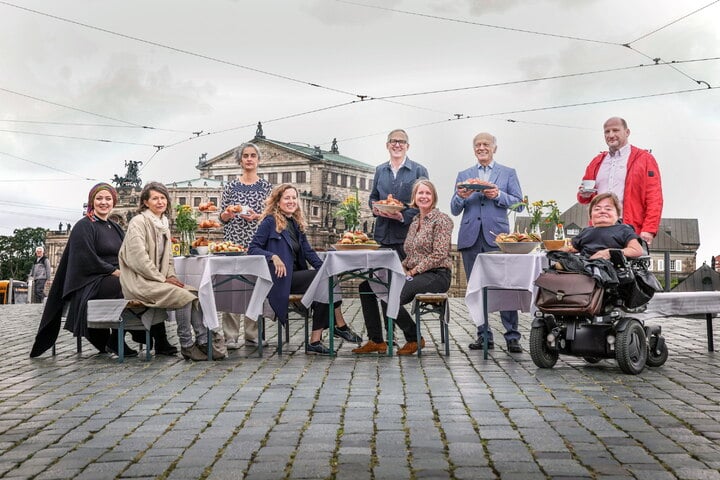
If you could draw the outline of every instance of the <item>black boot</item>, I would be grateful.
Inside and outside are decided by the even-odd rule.
[[[110,330],[106,328],[105,329],[95,328],[88,328],[87,330],[86,339],[101,353],[106,353],[106,347],[109,341],[110,335]],[[117,337],[115,337],[116,342],[115,345],[117,345]]]
[[[118,329],[112,329],[112,332],[109,337],[105,348],[106,352],[114,354],[119,356],[118,349]],[[124,357],[134,357],[138,356],[138,351],[133,349],[126,344],[123,339]]]
[[[153,342],[155,346],[155,353],[160,355],[175,356],[179,350],[168,341],[165,323],[164,322],[152,325],[150,330],[151,336],[151,342]]]

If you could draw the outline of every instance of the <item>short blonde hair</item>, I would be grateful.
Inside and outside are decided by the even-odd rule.
[[[431,208],[432,210],[436,207],[438,200],[438,196],[436,188],[430,180],[425,178],[422,178],[415,181],[412,189],[410,207],[417,208],[415,202],[415,198],[417,191],[419,187],[424,185],[430,189],[432,193],[433,197]]]

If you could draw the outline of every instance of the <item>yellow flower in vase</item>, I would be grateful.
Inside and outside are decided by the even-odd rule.
[[[360,223],[360,203],[357,188],[354,195],[350,195],[341,202],[334,216],[343,220],[345,229],[347,231],[351,231],[358,230]]]

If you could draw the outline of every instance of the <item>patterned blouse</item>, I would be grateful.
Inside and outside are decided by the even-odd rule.
[[[221,212],[225,210],[229,205],[241,205],[250,207],[255,213],[262,213],[265,207],[265,201],[269,195],[272,188],[271,184],[261,177],[256,183],[246,185],[237,180],[230,181],[224,186],[221,203]],[[259,225],[257,221],[247,221],[237,215],[232,219],[224,224],[224,237],[226,241],[231,241],[247,248],[249,245]]]
[[[402,263],[407,270],[415,269],[418,274],[437,268],[444,268],[451,269],[452,262],[450,255],[453,222],[448,215],[435,208],[426,215],[422,222],[420,222],[420,215],[415,216],[409,228],[408,234],[404,244],[404,248],[407,256]]]

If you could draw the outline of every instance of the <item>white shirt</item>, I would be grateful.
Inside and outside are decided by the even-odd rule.
[[[406,156],[405,159],[403,159],[402,163],[400,163],[396,170],[394,167],[392,161],[389,161],[389,165],[395,179],[399,170],[405,165],[407,158]]]
[[[629,143],[613,153],[608,153],[603,160],[599,168],[596,178],[596,188],[599,193],[610,192],[616,194],[622,206],[623,201],[626,175],[627,175],[627,164],[631,148]]]

